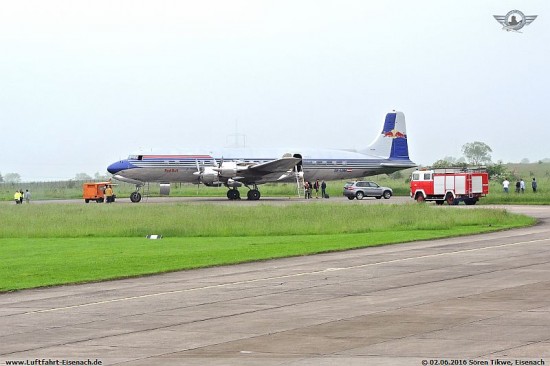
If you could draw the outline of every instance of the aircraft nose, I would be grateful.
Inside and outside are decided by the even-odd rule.
[[[117,162],[116,162],[108,166],[107,171],[112,174],[115,174],[123,170],[130,168],[130,165],[128,161],[126,160],[122,160]]]

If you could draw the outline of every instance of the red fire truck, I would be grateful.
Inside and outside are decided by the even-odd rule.
[[[418,202],[433,201],[440,205],[446,202],[450,205],[457,204],[462,201],[467,205],[472,205],[476,204],[480,197],[488,195],[489,185],[488,173],[483,169],[444,168],[445,169],[421,170],[414,171],[411,176],[410,187],[410,196]]]

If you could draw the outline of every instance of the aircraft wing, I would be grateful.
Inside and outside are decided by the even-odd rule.
[[[298,164],[301,159],[292,157],[283,158],[260,164],[249,166],[247,170],[248,171],[256,173],[265,173],[286,172],[291,169],[293,169],[296,164]]]
[[[299,163],[301,159],[292,157],[285,157],[283,158],[259,164],[249,166],[243,169],[238,169],[238,176],[234,179],[244,183],[251,182],[259,183],[260,182],[275,182],[283,174],[294,168]]]

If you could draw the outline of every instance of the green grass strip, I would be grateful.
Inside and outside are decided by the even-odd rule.
[[[0,212],[0,292],[36,287],[114,279],[173,271],[343,250],[395,243],[446,237],[493,231],[533,224],[535,219],[524,216],[511,214],[503,210],[481,209],[462,209],[421,205],[369,205],[323,204],[276,206],[162,205],[58,205],[52,204],[10,208]],[[145,240],[145,234],[163,234],[162,240]]]

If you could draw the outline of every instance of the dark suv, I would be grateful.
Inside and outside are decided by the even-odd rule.
[[[347,197],[352,201],[356,197],[359,201],[365,197],[375,197],[378,199],[383,198],[388,199],[394,194],[391,188],[379,186],[377,183],[369,181],[359,181],[355,182],[349,182],[344,186],[343,195]]]

